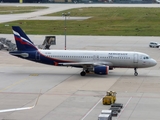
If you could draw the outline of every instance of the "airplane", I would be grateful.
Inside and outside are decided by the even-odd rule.
[[[160,2],[160,0],[155,0],[157,1],[155,2],[159,4]]]
[[[12,26],[12,28],[15,40],[17,46],[17,50],[15,51],[10,51],[9,53],[14,56],[40,63],[57,66],[67,66],[80,68],[84,69],[80,73],[81,76],[85,76],[87,72],[88,73],[92,72],[99,75],[107,75],[109,74],[109,70],[113,70],[115,68],[134,68],[134,76],[138,76],[137,68],[145,68],[155,66],[157,63],[154,59],[150,58],[147,54],[139,52],[129,51],[95,51],[75,50],[48,50],[38,49],[25,33],[23,31],[19,26]]]

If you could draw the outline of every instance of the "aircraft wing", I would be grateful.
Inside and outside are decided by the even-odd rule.
[[[105,65],[112,66],[112,63],[110,62],[76,62],[74,63],[58,63],[59,65],[68,66],[94,66]]]

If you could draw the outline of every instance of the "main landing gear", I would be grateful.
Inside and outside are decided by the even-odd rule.
[[[85,70],[83,70],[80,74],[81,76],[85,76],[87,72],[88,73],[91,72],[87,69]]]
[[[80,74],[81,76],[85,76],[86,74],[85,70],[84,72],[83,70]]]
[[[81,76],[85,76],[87,72],[88,74],[89,72],[89,70],[83,70],[80,74]],[[137,76],[138,76],[137,68],[134,68],[134,72],[135,70],[134,75]]]
[[[133,74],[136,76],[138,76],[137,68],[134,68],[135,73]]]

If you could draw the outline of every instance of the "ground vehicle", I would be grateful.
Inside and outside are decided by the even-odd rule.
[[[103,110],[102,109],[101,114],[112,114],[112,110]]]
[[[121,110],[121,108],[119,107],[111,107],[109,110],[120,112]]]
[[[123,108],[123,104],[119,103],[115,103],[110,106],[112,107],[120,107],[122,109]]]
[[[149,47],[155,48],[159,48],[160,44],[157,42],[150,42]]]
[[[105,97],[103,97],[102,101],[103,105],[111,105],[111,104],[115,103],[116,99],[116,92],[112,91],[107,91],[107,93]]]
[[[0,45],[0,50],[4,48],[3,44],[1,42]]]
[[[12,51],[16,50],[16,45],[15,44],[10,41],[12,40],[8,40],[5,38],[0,38],[0,50],[3,49],[8,51]]]
[[[42,45],[38,45],[38,48],[41,49],[48,49],[49,50],[51,45],[56,45],[56,37],[54,36],[46,36],[44,40]]]
[[[98,116],[98,120],[112,120],[112,118],[110,114],[101,114]]]
[[[113,117],[118,115],[118,111],[113,111],[115,110],[111,111],[113,110],[103,110],[102,109],[101,114],[110,114],[112,118]]]

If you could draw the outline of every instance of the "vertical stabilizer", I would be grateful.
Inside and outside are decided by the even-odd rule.
[[[34,44],[29,38],[23,31],[19,26],[12,26],[12,28],[13,32],[17,47],[18,51],[32,51],[37,50],[36,46]]]

